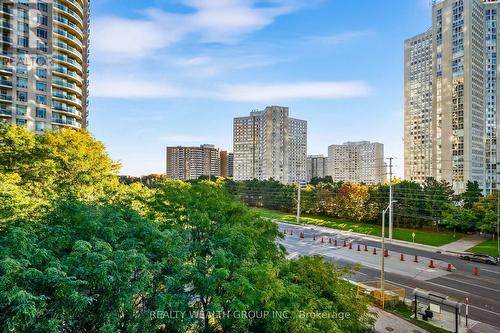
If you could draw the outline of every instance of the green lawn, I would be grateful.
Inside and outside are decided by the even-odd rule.
[[[488,240],[483,242],[468,250],[470,252],[477,253],[481,253],[488,254],[492,256],[500,256],[500,255],[497,251],[497,240]]]
[[[457,233],[454,237],[452,232],[443,231],[439,232],[428,230],[416,230],[404,228],[394,228],[393,233],[394,239],[402,240],[412,242],[412,233],[415,232],[415,243],[436,246],[441,246],[452,242],[462,238],[464,234]],[[328,227],[345,231],[351,231],[368,235],[381,236],[381,226],[354,222],[335,218],[312,216],[305,215],[301,217],[301,222],[316,225]],[[259,208],[251,208],[264,217],[277,219],[289,222],[295,223],[297,219],[295,215],[267,209]]]

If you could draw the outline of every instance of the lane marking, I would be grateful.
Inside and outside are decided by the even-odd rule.
[[[500,290],[498,289],[491,288],[482,286],[480,285],[467,282],[466,282],[451,278],[447,276],[443,276],[439,278],[441,278],[453,281],[460,283],[461,283],[485,289],[497,292],[500,292]]]

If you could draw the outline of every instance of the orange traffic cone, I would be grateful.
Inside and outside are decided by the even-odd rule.
[[[434,260],[430,260],[429,267],[430,268],[435,268],[433,261]]]
[[[416,254],[414,257],[414,262],[417,263],[418,263],[418,257]]]

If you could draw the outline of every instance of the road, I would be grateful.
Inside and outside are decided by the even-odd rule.
[[[455,256],[416,248],[393,244],[386,242],[389,255],[385,261],[385,277],[388,282],[406,288],[407,298],[411,298],[412,289],[417,288],[437,292],[448,296],[460,302],[464,302],[466,297],[469,299],[469,318],[496,327],[500,327],[500,266],[496,266],[467,262]],[[328,231],[323,228],[305,227],[278,222],[280,229],[288,233],[280,243],[284,245],[288,252],[290,257],[305,255],[321,255],[327,260],[343,266],[361,265],[359,271],[349,279],[356,281],[374,281],[380,278],[380,242],[366,239],[347,232],[334,230]],[[479,270],[479,275],[474,275],[473,270],[476,266]],[[433,260],[435,268],[429,268],[430,260]],[[452,264],[452,272],[447,272],[448,264]],[[414,256],[418,256],[418,263],[414,263]],[[377,251],[377,255],[372,254],[374,246]],[[400,254],[404,255],[404,261],[400,260]],[[348,243],[352,243],[352,249],[349,249]],[[366,244],[369,251],[363,251]],[[356,251],[359,243],[361,251]],[[302,231],[304,238],[299,238]],[[337,240],[337,246],[333,243]],[[345,241],[347,246],[343,247]]]

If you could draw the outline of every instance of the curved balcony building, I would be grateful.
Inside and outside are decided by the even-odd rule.
[[[30,130],[40,132],[47,130],[58,130],[62,128],[83,128],[87,127],[88,101],[88,81],[89,69],[88,61],[90,0],[34,0],[24,1],[2,0],[0,6],[0,121],[25,126]]]

